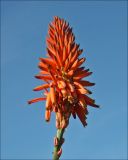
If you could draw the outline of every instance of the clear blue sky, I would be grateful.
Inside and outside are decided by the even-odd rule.
[[[126,36],[127,32],[126,23],[126,1],[107,1],[102,2],[98,1],[64,2],[51,1],[47,2],[39,1],[3,1],[1,4],[1,39],[1,46],[2,44],[1,53],[1,88],[2,92],[1,113],[1,143],[2,147],[1,158],[12,159],[48,159],[52,158],[53,142],[53,138],[56,133],[54,115],[53,113],[51,122],[47,124],[44,119],[44,103],[40,102],[30,106],[26,103],[29,99],[40,96],[40,92],[33,92],[32,89],[37,85],[41,84],[39,80],[35,79],[34,75],[38,73],[39,69],[37,67],[39,57],[44,57],[46,53],[46,46],[45,41],[49,23],[55,15],[63,18],[68,21],[73,28],[74,33],[76,37],[76,41],[84,50],[83,57],[84,55],[87,59],[85,66],[91,68],[89,69],[95,73],[87,79],[96,83],[96,86],[92,87],[93,94],[92,96],[101,107],[101,109],[97,109],[89,107],[89,113],[87,121],[88,125],[85,129],[77,118],[75,121],[72,117],[69,126],[64,136],[66,140],[63,146],[63,150],[62,159],[126,159],[127,122],[126,124],[127,114],[126,93],[127,84],[126,75],[127,71],[126,67],[127,61],[127,45]]]

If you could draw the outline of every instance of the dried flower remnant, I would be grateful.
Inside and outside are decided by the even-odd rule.
[[[86,88],[95,84],[83,79],[92,74],[93,73],[81,66],[85,62],[86,58],[79,58],[83,51],[82,49],[79,49],[79,45],[75,43],[75,37],[72,31],[72,29],[69,25],[65,20],[58,17],[54,17],[54,19],[49,26],[48,35],[46,40],[47,44],[47,58],[41,58],[38,66],[41,70],[39,74],[34,77],[46,83],[33,89],[36,91],[40,91],[44,90],[44,97],[37,98],[33,99],[28,102],[29,104],[40,101],[46,100],[46,104],[45,119],[47,122],[50,121],[51,112],[55,112],[56,117],[56,121],[57,135],[54,139],[54,148],[53,159],[59,159],[62,152],[61,146],[64,141],[63,136],[64,131],[66,127],[67,127],[69,123],[69,119],[71,115],[75,118],[78,116],[83,126],[87,126],[86,117],[88,113],[87,105],[98,108],[99,106],[95,104],[95,101],[87,95],[91,94],[91,91]]]

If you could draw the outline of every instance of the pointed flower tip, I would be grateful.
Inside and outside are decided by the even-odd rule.
[[[86,121],[83,125],[83,127],[86,127],[87,125]]]
[[[40,56],[39,58],[40,62],[42,59]]]
[[[29,104],[33,103],[31,101],[27,101],[28,105]]]
[[[33,76],[38,79],[39,76],[37,75]]]
[[[87,127],[87,123],[86,125],[83,126],[86,127]]]
[[[88,90],[88,93],[91,94],[92,94],[92,92]]]
[[[46,120],[45,118],[45,120],[47,123],[51,121],[50,120]]]
[[[95,104],[94,108],[95,107],[101,109],[101,107],[100,106]]]
[[[101,109],[101,106],[99,105],[97,105],[97,108]]]

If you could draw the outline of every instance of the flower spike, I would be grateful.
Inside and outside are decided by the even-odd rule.
[[[39,62],[38,66],[40,69],[40,73],[34,77],[38,79],[45,82],[33,89],[35,91],[44,91],[44,97],[36,98],[32,100],[28,101],[29,104],[40,101],[46,100],[45,115],[45,121],[50,122],[51,112],[54,112],[56,117],[57,136],[54,139],[54,148],[53,159],[58,160],[62,153],[61,145],[63,144],[63,135],[65,128],[67,128],[71,114],[75,120],[77,115],[83,126],[87,126],[87,117],[88,111],[87,107],[90,106],[98,108],[99,106],[95,104],[95,100],[89,97],[92,92],[85,87],[87,87],[95,85],[95,83],[92,83],[84,79],[92,74],[89,70],[82,66],[86,60],[85,57],[81,58],[79,56],[83,53],[83,49],[79,49],[80,45],[75,43],[75,37],[72,29],[69,25],[65,20],[55,16],[53,20],[49,25],[48,34],[46,38],[47,50],[47,58],[39,58]]]

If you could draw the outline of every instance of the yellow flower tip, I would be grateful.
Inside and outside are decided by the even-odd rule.
[[[63,81],[58,81],[58,86],[60,89],[64,89],[66,87],[66,83]]]
[[[74,100],[72,96],[68,96],[68,100],[71,104],[75,101]]]
[[[66,89],[61,89],[61,94],[62,92],[63,97],[67,97],[67,93]]]

